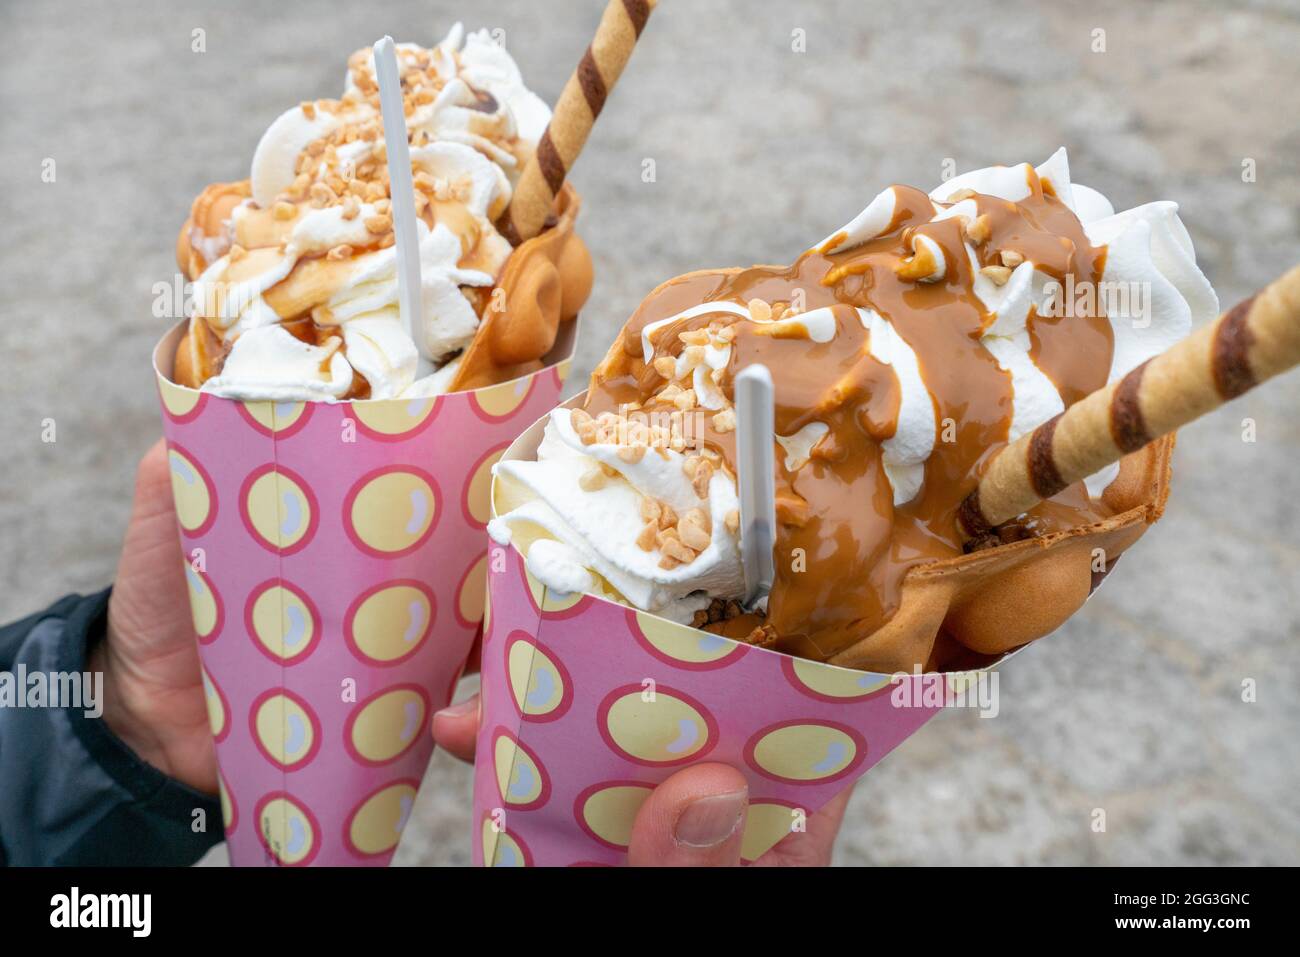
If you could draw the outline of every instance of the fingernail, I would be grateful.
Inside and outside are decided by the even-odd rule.
[[[464,701],[450,705],[435,713],[435,720],[439,718],[457,719],[476,713],[478,706],[478,699],[473,697]]]
[[[742,790],[725,794],[701,798],[688,805],[679,817],[674,830],[674,838],[678,844],[700,848],[712,847],[722,843],[732,836],[738,827],[747,800],[747,792]]]

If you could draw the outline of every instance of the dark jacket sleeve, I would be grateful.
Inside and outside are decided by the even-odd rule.
[[[109,591],[86,597],[69,595],[41,613],[0,629],[0,863],[19,865],[184,865],[193,864],[208,848],[222,839],[219,802],[171,779],[138,758],[108,727],[101,717],[87,716],[87,707],[22,707],[7,698],[23,692],[17,680],[21,676],[83,673],[89,649],[104,637]]]

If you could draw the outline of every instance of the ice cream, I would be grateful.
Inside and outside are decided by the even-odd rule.
[[[498,464],[498,511],[490,531],[526,551],[529,570],[551,589],[594,591],[660,615],[796,654],[829,660],[896,623],[909,571],[934,562],[988,563],[981,553],[965,557],[954,515],[989,456],[1216,316],[1219,306],[1172,202],[1153,203],[1117,214],[1102,194],[1072,182],[1064,149],[1041,165],[984,168],[959,176],[929,193],[897,185],[877,195],[859,215],[787,266],[691,273],[665,283],[644,300],[594,375],[582,409],[553,412],[536,459]],[[755,361],[769,366],[776,384],[778,575],[765,609],[743,613],[735,486],[732,384],[736,371]],[[1131,495],[1107,494],[1118,472],[1113,468],[1070,487],[1002,529],[1000,542],[1011,543],[1104,524]],[[1070,585],[1073,608],[1087,595],[1087,553],[1080,568],[1082,591]],[[923,661],[945,619],[930,614]]]
[[[512,57],[484,31],[464,36],[459,24],[432,50],[405,43],[397,47],[414,179],[423,308],[408,330],[400,318],[385,143],[372,52],[367,46],[349,58],[342,97],[304,102],[276,118],[255,150],[248,181],[210,186],[196,201],[178,240],[178,260],[193,284],[191,329],[177,356],[176,381],[234,399],[323,400],[412,397],[445,391],[457,375],[459,358],[472,342],[513,249],[494,224],[511,199],[512,187],[551,115],[546,105],[525,87]],[[590,286],[590,268],[584,251],[569,256]],[[582,303],[566,301],[567,319]],[[545,334],[530,338],[549,348]]]

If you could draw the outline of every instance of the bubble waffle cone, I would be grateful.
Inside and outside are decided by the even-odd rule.
[[[633,819],[654,786],[682,767],[702,760],[727,762],[747,776],[751,799],[742,848],[743,860],[756,860],[927,722],[958,692],[971,686],[971,672],[896,676],[886,666],[841,667],[743,643],[672,622],[597,595],[562,595],[549,590],[529,573],[517,548],[491,544],[482,659],[482,708],[474,786],[473,848],[475,863],[496,866],[625,864]],[[1092,540],[1083,537],[1037,549],[1037,564],[1020,545],[998,555],[959,560],[960,576],[949,571],[920,579],[911,593],[909,631],[898,630],[891,655],[928,655],[944,615],[972,615],[970,595],[982,584],[1007,594],[1029,567],[1038,584],[1055,575],[1075,587],[1074,556],[1085,540],[1128,544],[1146,520],[1139,508],[1130,519]],[[531,458],[543,434],[544,419],[523,434],[501,458]],[[986,667],[998,659],[970,654],[959,667]],[[1134,465],[1125,486],[1155,479]],[[1039,617],[1038,627],[1056,627],[1047,616]]]
[[[1119,478],[1107,488],[1103,500],[1115,513],[1104,521],[916,567],[904,578],[901,608],[884,628],[825,659],[842,667],[890,671],[911,669],[918,661],[929,671],[963,667],[976,656],[997,656],[1053,632],[1082,606],[1099,576],[1161,516],[1168,491],[1174,437],[1169,437],[1123,459]],[[817,656],[818,648],[799,646],[790,651]]]
[[[473,341],[465,351],[451,388],[456,390],[476,388],[537,370],[541,358],[551,351],[562,324],[572,321],[591,292],[593,273],[589,252],[573,230],[581,201],[576,191],[566,185],[556,201],[554,226],[520,245],[510,256],[483,315]]]
[[[429,398],[330,403],[237,401],[183,387],[169,377],[187,331],[179,325],[158,345],[154,359],[191,603],[219,768],[224,824],[232,862],[238,865],[384,865],[398,842],[432,750],[428,726],[433,711],[448,703],[482,616],[490,468],[519,430],[556,403],[569,359],[501,384]],[[572,325],[556,343],[555,354],[568,354]]]
[[[1056,630],[1087,599],[1094,580],[1161,515],[1168,495],[1173,434],[1122,458],[1119,477],[1106,489],[1102,500],[1112,514],[1102,521],[910,568],[903,581],[899,609],[883,627],[857,641],[835,648],[821,647],[805,639],[778,638],[768,646],[779,651],[848,668],[885,672],[910,671],[915,667],[941,671],[1002,654]],[[593,372],[593,380],[616,380],[629,371],[629,361],[619,337]],[[690,272],[669,282],[707,275],[735,275],[743,270],[730,268]]]
[[[567,183],[555,201],[553,223],[543,232],[520,245],[510,255],[493,290],[484,290],[486,302],[476,335],[464,352],[450,390],[473,389],[511,380],[541,370],[554,349],[562,327],[574,319],[591,292],[593,277],[591,258],[575,227],[582,199]],[[264,300],[281,316],[305,314],[339,285],[337,276],[353,269],[351,262],[319,258],[305,261],[283,281],[267,290]],[[195,280],[207,265],[188,237],[194,232],[215,234],[222,219],[230,217],[230,208],[248,196],[248,182],[211,185],[197,198],[178,238],[178,262],[188,279]],[[178,346],[172,376],[174,383],[196,389],[217,373],[227,348],[202,319],[194,318]]]

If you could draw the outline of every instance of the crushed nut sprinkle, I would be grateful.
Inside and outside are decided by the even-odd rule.
[[[1022,264],[1025,260],[1023,255],[1017,251],[1009,249],[1001,251],[1000,256],[1002,264],[1007,267],[1013,269]]]
[[[579,480],[579,484],[582,489],[586,491],[594,491],[604,487],[606,484],[608,477],[605,471],[598,466],[589,469],[583,473]]]
[[[691,476],[692,487],[697,497],[703,499],[708,497],[709,484],[714,473],[714,466],[706,459],[701,458]]]
[[[713,428],[716,432],[722,433],[726,433],[734,431],[737,423],[734,409],[728,408],[720,411],[713,415],[711,420]]]
[[[1007,266],[989,265],[981,268],[980,273],[985,276],[997,285],[1004,285],[1010,277],[1011,271]]]
[[[275,202],[273,209],[273,214],[274,218],[281,221],[285,221],[293,219],[297,216],[298,208],[294,203],[282,200]]]
[[[317,182],[311,185],[309,192],[311,205],[316,208],[324,208],[331,205],[336,202],[338,198],[331,188],[326,184],[322,182]]]
[[[368,231],[375,234],[382,234],[392,230],[392,218],[391,214],[377,214],[366,217],[363,222]]]
[[[750,313],[752,320],[756,322],[769,322],[772,318],[772,310],[770,304],[761,299],[755,298],[747,302],[747,307]]]
[[[680,519],[676,527],[679,538],[685,545],[698,553],[709,547],[711,540],[710,524],[708,514],[701,509],[696,508],[688,511]]]
[[[982,244],[990,238],[992,229],[990,217],[986,214],[981,214],[966,229],[967,238],[976,245]]]
[[[963,188],[949,195],[947,201],[950,204],[955,204],[968,199],[974,198],[977,194],[973,189],[967,188]]]
[[[340,244],[331,248],[328,252],[326,258],[330,260],[337,261],[348,259],[353,255],[353,248],[347,244]]]
[[[730,533],[734,535],[739,531],[740,515],[738,509],[733,509],[728,511],[724,519],[724,524]]]

